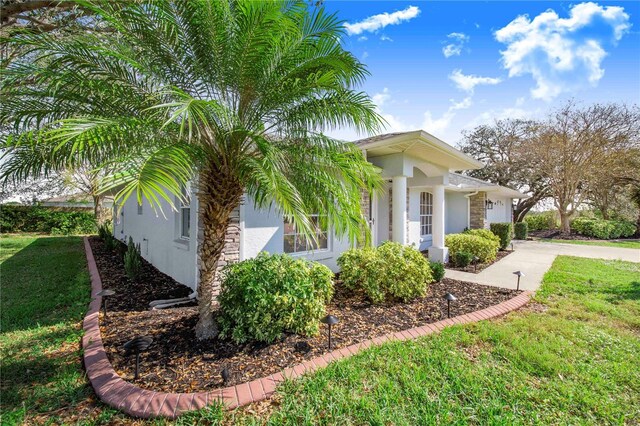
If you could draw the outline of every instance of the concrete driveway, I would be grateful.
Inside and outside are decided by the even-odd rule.
[[[640,249],[621,248],[557,243],[549,243],[534,241],[514,241],[515,252],[511,254],[482,271],[476,274],[446,269],[445,276],[449,278],[505,288],[516,288],[517,277],[512,273],[519,270],[526,274],[520,280],[520,289],[534,291],[539,288],[544,275],[551,266],[556,256],[561,255],[605,259],[617,259],[635,262],[640,262]]]

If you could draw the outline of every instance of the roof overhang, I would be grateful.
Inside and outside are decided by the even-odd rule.
[[[530,198],[530,196],[513,189],[501,186],[494,185],[480,186],[462,186],[450,185],[445,188],[449,191],[460,192],[483,192],[490,193],[506,197],[517,199],[523,199]]]
[[[421,130],[404,133],[380,140],[357,144],[360,148],[366,150],[368,158],[400,153],[408,154],[421,160],[438,165],[451,171],[458,170],[464,170],[479,169],[483,167],[482,163],[456,149],[450,145],[430,134]]]

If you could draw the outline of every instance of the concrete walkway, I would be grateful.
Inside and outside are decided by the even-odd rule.
[[[556,256],[561,255],[605,259],[617,259],[635,262],[640,262],[640,250],[636,249],[596,246],[555,243],[547,243],[535,241],[514,241],[515,252],[511,254],[482,271],[476,274],[446,269],[445,276],[449,278],[505,288],[516,288],[517,277],[512,273],[519,270],[526,274],[520,280],[520,289],[535,291],[539,288],[544,275],[551,266]]]

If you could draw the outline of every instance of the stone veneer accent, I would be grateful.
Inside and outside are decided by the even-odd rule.
[[[287,379],[293,379],[322,368],[332,362],[349,357],[369,347],[391,341],[400,341],[412,339],[436,333],[448,326],[475,322],[500,316],[517,309],[528,303],[532,293],[526,291],[511,299],[494,306],[470,313],[418,327],[384,335],[346,347],[338,349],[271,375],[245,383],[208,392],[190,393],[165,393],[142,389],[122,379],[114,370],[105,352],[99,327],[99,314],[102,302],[97,293],[102,290],[102,283],[88,239],[84,237],[84,242],[91,283],[92,300],[83,322],[84,335],[82,339],[83,359],[88,378],[98,398],[106,404],[131,416],[143,418],[163,417],[175,418],[186,412],[201,409],[216,402],[220,402],[230,409],[267,399],[275,392],[277,385]]]
[[[485,206],[486,196],[486,192],[477,192],[479,193],[469,197],[470,203],[469,202],[470,213],[470,229],[482,229],[486,228]]]
[[[239,206],[231,212],[230,222],[225,235],[225,245],[221,256],[218,262],[216,270],[216,279],[213,286],[213,295],[216,296],[220,293],[221,287],[221,282],[218,277],[222,268],[228,264],[238,262],[240,257],[240,206]],[[203,228],[200,216],[198,213],[198,247],[197,252],[198,272],[201,259],[199,243],[204,236]],[[199,276],[197,280],[199,283]]]

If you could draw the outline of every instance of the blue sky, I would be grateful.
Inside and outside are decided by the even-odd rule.
[[[572,98],[585,104],[610,101],[640,103],[640,2],[623,1],[613,2],[495,2],[353,1],[325,1],[325,7],[346,22],[346,47],[365,63],[372,74],[363,88],[374,100],[389,123],[386,131],[398,131],[422,128],[453,145],[460,139],[462,131],[498,118],[536,118]],[[343,129],[331,133],[337,137],[351,140],[359,137],[354,131]]]

